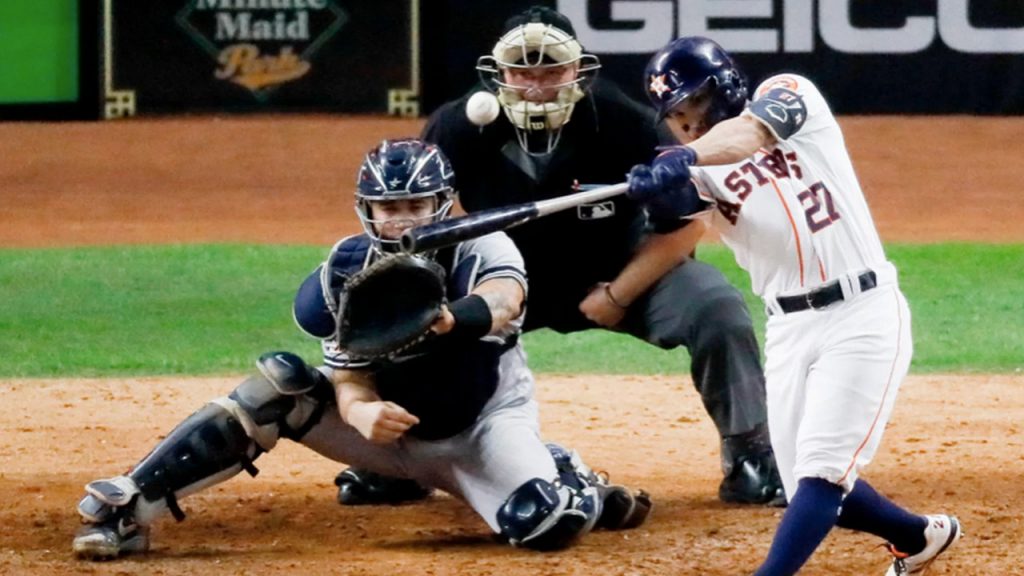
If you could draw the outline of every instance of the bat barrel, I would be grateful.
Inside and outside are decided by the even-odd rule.
[[[408,254],[420,253],[434,250],[497,231],[508,229],[538,218],[579,205],[602,200],[624,193],[628,190],[628,184],[621,183],[612,185],[591,187],[569,195],[536,202],[531,202],[490,209],[413,228],[405,231],[400,239],[401,250]]]

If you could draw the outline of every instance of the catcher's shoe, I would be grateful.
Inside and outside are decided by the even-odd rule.
[[[787,502],[773,452],[769,450],[751,455],[741,455],[733,461],[727,474],[719,485],[719,497],[724,503],[755,504],[784,507]]]
[[[603,484],[597,487],[602,499],[602,510],[595,527],[611,530],[622,530],[635,528],[641,526],[647,519],[653,506],[650,496],[643,489],[633,492],[623,486]]]
[[[336,476],[334,482],[338,487],[337,499],[340,505],[393,505],[426,499],[432,493],[432,489],[421,485],[414,480],[389,477],[366,470],[353,468],[347,468]]]
[[[117,514],[101,523],[89,523],[80,528],[73,539],[72,546],[74,553],[78,558],[97,561],[114,559],[124,554],[147,552],[149,548],[149,529],[132,522],[128,516],[123,514]]]
[[[891,543],[888,547],[894,558],[892,565],[885,574],[888,576],[923,575],[935,559],[959,539],[962,535],[961,525],[956,517],[945,515],[929,515],[925,535],[926,543],[924,549],[915,555],[910,555],[899,552]]]

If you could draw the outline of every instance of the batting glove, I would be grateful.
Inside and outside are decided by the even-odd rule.
[[[626,195],[634,201],[647,202],[668,191],[684,187],[690,180],[690,166],[696,163],[697,157],[693,149],[686,146],[679,146],[667,149],[657,156],[650,166],[642,165],[634,166],[628,175],[629,190]]]

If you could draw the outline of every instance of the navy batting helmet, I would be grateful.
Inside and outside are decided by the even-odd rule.
[[[645,84],[644,89],[657,110],[659,122],[676,106],[692,95],[706,89],[711,91],[712,101],[705,119],[709,127],[725,119],[737,116],[743,109],[748,97],[748,91],[746,79],[730,55],[717,43],[707,38],[699,37],[684,37],[672,41],[653,56],[646,67],[644,78]]]
[[[398,240],[381,238],[369,205],[373,202],[420,198],[436,198],[435,210],[430,216],[430,221],[437,221],[446,217],[454,201],[454,174],[449,161],[437,146],[417,139],[386,139],[367,153],[358,173],[356,195],[356,209],[364,228],[376,247],[390,253],[398,249]]]

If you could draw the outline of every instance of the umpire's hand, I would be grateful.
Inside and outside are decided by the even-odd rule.
[[[579,305],[580,312],[587,318],[599,326],[610,328],[617,326],[622,320],[627,310],[623,303],[617,302],[611,294],[610,284],[605,281],[596,285]]]
[[[377,444],[386,444],[394,442],[400,438],[413,426],[419,423],[419,419],[400,406],[390,401],[355,401],[349,406],[346,421],[368,440]]]

